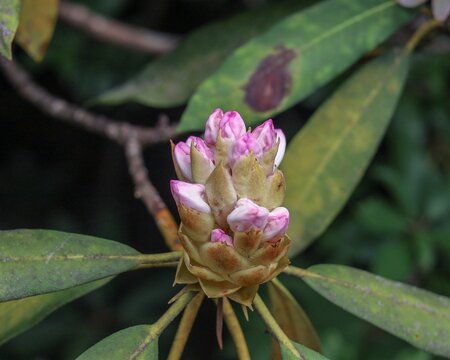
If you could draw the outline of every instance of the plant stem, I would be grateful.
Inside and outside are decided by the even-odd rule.
[[[249,360],[251,359],[246,341],[243,332],[233,308],[228,299],[224,297],[223,305],[224,319],[235,345],[236,350],[239,360]]]
[[[269,330],[272,334],[278,341],[281,345],[288,349],[296,358],[304,360],[303,356],[301,356],[297,349],[294,346],[291,341],[283,331],[272,315],[267,307],[259,295],[257,294],[255,298],[254,303],[256,309],[262,318]]]
[[[405,51],[408,53],[411,53],[426,35],[431,31],[436,28],[443,26],[444,25],[440,22],[434,19],[430,19],[420,26],[416,32],[415,32],[407,43],[405,47]]]
[[[205,296],[203,292],[199,292],[191,301],[186,308],[184,312],[176,333],[174,340],[172,344],[170,352],[168,356],[167,360],[177,360],[181,359],[182,354],[186,344],[194,322],[196,318],[201,305],[203,301]]]
[[[188,304],[194,296],[193,292],[188,292],[184,294],[174,303],[170,307],[152,326],[156,330],[159,335],[178,315]]]

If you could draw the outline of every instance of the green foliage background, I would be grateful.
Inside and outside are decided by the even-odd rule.
[[[450,55],[427,53],[412,57],[409,80],[385,139],[362,181],[337,219],[313,245],[292,261],[304,267],[319,263],[337,263],[367,269],[388,278],[409,283],[450,297],[450,102]],[[143,206],[132,197],[133,190],[120,149],[95,136],[49,119],[17,96],[4,79],[0,78],[0,110],[2,114],[0,137],[0,229],[27,227],[47,228],[94,235],[119,241],[146,252],[165,251],[162,240]],[[173,271],[165,269],[124,274],[101,289],[61,309],[35,328],[0,347],[0,360],[39,359],[71,359],[113,332],[131,326],[155,321],[166,308],[166,302],[176,291],[171,287]],[[17,57],[47,89],[78,102],[85,101],[127,80],[150,60],[148,56],[99,43],[59,23],[43,65],[35,65],[21,52]],[[302,305],[315,325],[327,358],[348,360],[365,359],[424,360],[438,358],[420,351],[332,305],[297,280],[284,276],[282,280]],[[207,22],[238,12],[255,2],[209,1],[152,1],[103,0],[85,3],[96,10],[125,21],[167,31],[185,33]],[[184,359],[217,358],[218,351],[212,332],[214,307],[208,303],[202,309],[189,341]],[[346,74],[274,119],[291,138]],[[159,145],[146,150],[146,159],[152,178],[168,203],[172,205],[167,180],[174,177],[168,146]],[[255,360],[265,358],[271,346],[271,339],[258,317],[251,313],[251,323],[242,323]],[[136,105],[122,105],[111,108],[94,108],[123,120],[150,124],[160,111]],[[175,329],[172,325],[159,341],[161,358],[167,351]],[[227,336],[223,358],[235,358],[231,340]],[[171,118],[178,119],[183,109],[177,106],[166,111]]]

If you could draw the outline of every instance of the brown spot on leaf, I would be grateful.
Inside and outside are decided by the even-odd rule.
[[[287,67],[297,54],[292,50],[281,45],[276,47],[277,52],[262,59],[255,71],[250,78],[249,82],[245,86],[245,101],[254,111],[264,112],[272,109],[278,106],[290,90],[292,79]]]

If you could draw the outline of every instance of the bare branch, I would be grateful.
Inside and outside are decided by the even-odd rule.
[[[149,180],[142,153],[142,146],[167,140],[175,134],[175,128],[169,125],[167,119],[161,118],[156,128],[137,126],[124,122],[118,122],[101,115],[95,115],[77,106],[50,94],[32,81],[28,73],[17,64],[0,57],[0,67],[11,83],[22,96],[38,107],[44,112],[56,118],[82,127],[89,131],[102,135],[123,145],[124,146],[130,172],[136,187],[136,197],[141,199],[152,216],[171,250],[180,250],[181,246],[178,239],[176,222],[157,191]]]
[[[160,54],[165,53],[175,48],[178,42],[177,36],[133,26],[110,19],[93,12],[86,7],[66,1],[61,1],[59,8],[59,15],[62,20],[74,27],[86,32],[97,39],[103,40],[125,47],[153,54]]]
[[[147,209],[153,216],[157,225],[164,237],[167,244],[171,250],[180,250],[181,246],[179,242],[177,224],[157,191],[149,179],[144,162],[141,145],[136,138],[130,138],[125,145],[125,150],[130,174],[135,184],[135,196],[143,201]]]
[[[44,89],[33,82],[28,73],[16,63],[0,57],[0,68],[2,68],[5,75],[11,83],[22,96],[46,113],[54,117],[75,125],[81,126],[90,131],[96,133],[123,144],[130,138],[137,139],[141,145],[146,145],[159,142],[166,141],[175,134],[175,128],[166,124],[162,124],[155,128],[151,128],[135,125],[125,122],[115,121],[105,116],[94,114],[49,93]]]

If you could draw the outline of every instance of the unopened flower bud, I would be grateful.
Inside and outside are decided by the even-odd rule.
[[[211,146],[215,146],[219,130],[219,125],[223,117],[223,113],[222,109],[218,108],[209,116],[209,117],[206,123],[204,138],[206,143]]]
[[[193,209],[199,212],[204,213],[211,213],[211,208],[205,200],[205,186],[201,184],[194,184],[188,183],[181,181],[175,180],[171,180],[170,185],[172,194],[177,204],[178,205],[182,205],[188,208]]]
[[[274,163],[277,168],[283,159],[286,148],[286,138],[282,130],[280,129],[276,129],[277,139],[278,142],[279,140],[279,145],[277,153],[275,159]]]
[[[285,235],[287,231],[289,223],[289,212],[286,208],[282,207],[278,207],[271,211],[267,218],[267,223],[263,230],[262,239],[264,241],[274,241],[279,239]]]
[[[261,146],[256,141],[251,133],[246,133],[237,140],[233,145],[231,149],[229,161],[233,166],[236,162],[240,159],[245,156],[250,155],[248,154],[253,153],[258,160],[261,157],[263,152]]]
[[[277,134],[274,128],[272,119],[269,119],[262,124],[255,128],[252,132],[252,134],[255,140],[261,147],[264,152],[272,148],[276,143],[277,138]]]
[[[191,163],[190,154],[190,144],[181,141],[174,146],[173,155],[176,165],[181,173],[180,175],[186,180],[192,181]]]
[[[219,124],[220,128],[220,134],[223,139],[227,139],[236,140],[246,133],[246,129],[245,124],[239,113],[235,111],[229,111],[224,114]]]
[[[250,200],[246,198],[242,198],[238,200],[234,209],[228,216],[227,221],[232,231],[237,232],[246,232],[252,230],[261,230],[265,227],[269,213],[269,212],[266,208],[259,206]]]
[[[209,160],[212,161],[214,157],[214,153],[211,150],[207,145],[204,140],[199,137],[195,136],[191,136],[186,140],[187,145],[191,146],[192,143],[196,149],[202,154],[204,158]]]
[[[233,246],[233,241],[232,237],[227,234],[221,229],[214,229],[211,233],[211,241],[214,242],[218,242],[223,243],[229,246]]]

